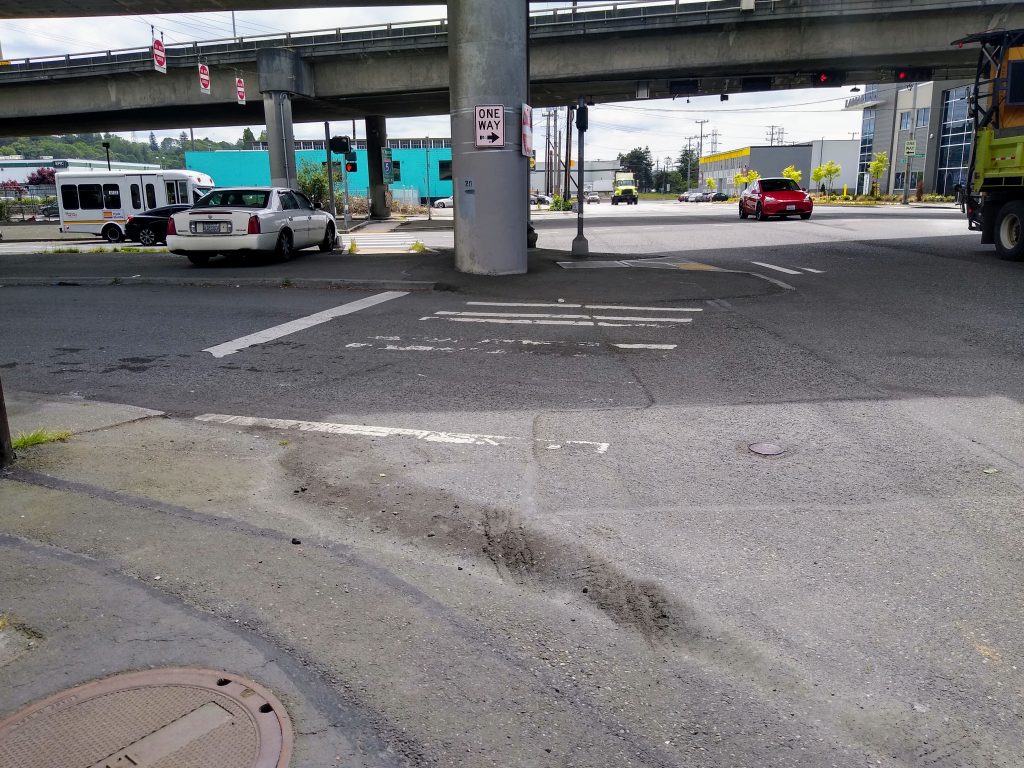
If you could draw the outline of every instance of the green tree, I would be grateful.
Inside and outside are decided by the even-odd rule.
[[[683,148],[677,160],[677,167],[684,179],[684,189],[691,189],[694,185],[694,181],[697,177],[699,172],[699,160],[696,150],[691,148]]]
[[[741,191],[748,183],[748,179],[746,174],[742,173],[736,173],[733,178],[733,182],[737,192]]]
[[[262,142],[266,142],[268,140],[267,133],[266,129],[262,129],[260,133],[258,139],[258,141]]]
[[[878,187],[878,180],[884,176],[888,170],[889,164],[887,153],[883,152],[879,152],[874,155],[874,159],[868,164],[868,173],[871,180],[871,192],[874,196],[878,196],[879,192]]]
[[[790,165],[785,168],[781,172],[784,177],[790,179],[799,185],[802,178],[802,172],[793,165]]]
[[[159,146],[155,137],[155,133],[151,131],[149,135],[149,147],[151,151],[155,152],[159,150]]]
[[[297,180],[299,188],[315,205],[325,206],[328,202],[329,192],[326,170],[323,166],[312,162],[304,158],[297,170]]]
[[[619,166],[633,171],[640,190],[646,191],[652,189],[654,185],[653,173],[654,163],[650,149],[646,148],[635,148],[624,155],[618,155]]]
[[[823,183],[831,195],[832,193],[832,187],[834,180],[842,171],[841,165],[829,160],[828,162],[818,166],[812,171],[812,181],[820,187]]]
[[[715,179],[709,177],[706,181],[706,185],[708,189],[713,192],[717,189],[717,183]]]
[[[251,128],[247,127],[243,130],[241,138],[239,142],[239,147],[242,149],[248,149],[256,140]]]

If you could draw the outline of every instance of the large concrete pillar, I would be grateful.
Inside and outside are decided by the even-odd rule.
[[[296,188],[297,180],[291,102],[290,94],[279,91],[263,93],[272,186]]]
[[[381,149],[386,147],[387,142],[386,129],[386,120],[384,116],[375,115],[365,117],[365,122],[367,141],[367,168],[369,184],[368,194],[369,210],[370,219],[388,219],[391,215],[391,210],[387,193],[388,189],[384,181]]]
[[[528,0],[448,0],[449,46],[456,264],[460,271],[479,274],[521,274],[527,272],[528,160],[521,152],[521,107],[528,97],[527,30]],[[505,145],[486,149],[476,147],[475,106],[502,105],[504,114]]]
[[[281,48],[262,48],[257,51],[257,67],[260,92],[263,96],[269,153],[271,182],[272,186],[297,187],[297,180],[291,102],[292,95],[297,94],[308,97],[314,97],[312,73],[308,64],[293,50]]]

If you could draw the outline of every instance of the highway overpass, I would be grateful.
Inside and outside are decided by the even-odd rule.
[[[753,11],[740,10],[740,0],[718,0],[706,3],[617,4],[580,11],[533,13],[530,18],[530,102],[537,107],[574,104],[580,95],[596,102],[633,100],[645,93],[651,98],[808,87],[820,71],[833,71],[838,78],[830,83],[891,81],[897,68],[924,67],[939,80],[973,76],[976,52],[950,47],[950,41],[972,31],[1024,24],[1024,3],[969,0],[817,0],[810,2],[760,0]],[[371,114],[399,117],[449,112],[449,23],[438,21],[168,45],[168,75],[154,73],[149,48],[14,61],[0,69],[0,136],[89,131],[142,130],[258,124],[265,121],[257,80],[256,57],[260,49],[283,47],[297,52],[308,66],[311,95],[294,97],[291,111],[296,122],[351,119]],[[198,92],[196,70],[200,60],[211,66],[213,85],[210,97]],[[250,96],[246,106],[235,103],[234,72],[245,76]],[[55,0],[43,0],[42,8],[61,7]]]

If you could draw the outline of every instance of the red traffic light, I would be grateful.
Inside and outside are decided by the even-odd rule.
[[[829,73],[823,72],[818,75],[818,81],[823,84],[829,82],[830,78]]]
[[[833,70],[825,70],[815,73],[812,78],[811,84],[816,87],[833,87],[841,85],[844,80],[845,73]]]
[[[357,162],[350,161],[345,163],[345,168],[346,172],[351,173],[357,171]]]
[[[923,82],[931,80],[933,76],[931,68],[904,68],[895,70],[895,78],[897,82]]]

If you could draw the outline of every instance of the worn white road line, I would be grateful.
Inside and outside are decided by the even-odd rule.
[[[389,300],[407,295],[408,292],[388,291],[358,300],[239,338],[203,350],[218,358],[235,353],[243,349],[277,339],[290,334],[321,324],[337,317],[353,313]]]
[[[677,345],[673,344],[638,344],[616,343],[612,346],[623,349],[634,349],[657,350],[668,350],[675,349]]]
[[[806,272],[814,273],[815,274],[824,274],[824,271],[811,268],[800,268]]]
[[[803,273],[798,271],[766,263],[756,261],[752,261],[751,263],[780,272],[791,275],[799,275]]]
[[[536,307],[559,308],[581,308],[581,304],[557,303],[527,303],[497,302],[467,301],[466,304],[472,306],[518,307]]]
[[[477,318],[530,319],[585,320],[600,320],[668,323],[687,323],[692,322],[692,318],[657,317],[628,317],[579,314],[551,314],[478,312],[442,311],[436,311],[435,315],[451,319],[458,317]]]
[[[685,312],[699,312],[704,311],[700,308],[668,307],[627,306],[617,305],[596,305],[586,304],[584,308],[599,310],[643,311]]]
[[[563,314],[541,313],[513,313],[491,312],[457,311],[436,311],[435,314],[441,316],[495,317],[506,318],[553,318],[576,319],[585,319],[591,316],[587,314]]]
[[[376,426],[253,417],[218,414],[204,414],[194,418],[198,421],[248,427],[258,427],[376,438],[403,437],[431,442],[467,445],[498,446],[527,441],[526,439],[509,436]],[[592,449],[600,455],[609,451],[610,443],[579,440],[533,440],[553,450],[565,445],[581,446]]]
[[[692,323],[692,318],[687,317],[683,318],[669,317],[629,317],[594,315],[594,320],[615,321],[648,322],[651,323],[666,323],[670,324],[677,323]]]
[[[447,320],[451,322],[476,323],[517,324],[554,325],[585,326],[593,326],[594,322],[587,320],[566,320],[511,318],[477,317],[443,317],[429,316],[420,318],[420,320]]]
[[[764,280],[788,290],[797,290],[794,286],[777,279],[771,277],[757,272],[748,272],[745,273],[760,279]]]

